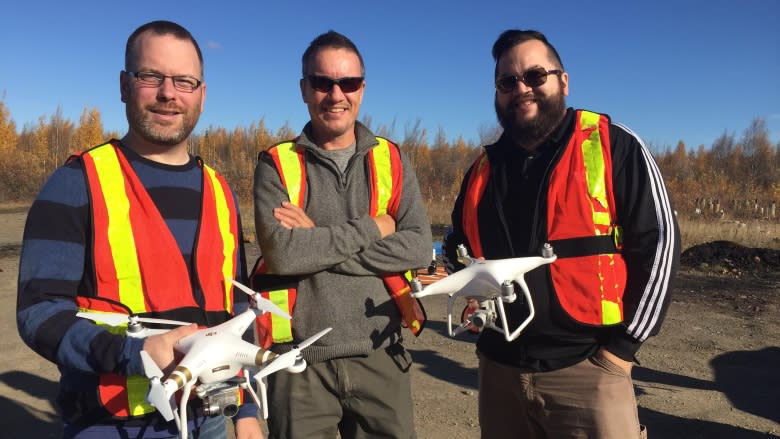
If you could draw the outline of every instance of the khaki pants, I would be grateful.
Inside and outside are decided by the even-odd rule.
[[[293,374],[283,371],[269,376],[269,416],[268,421],[269,439],[334,439],[338,430],[342,439],[382,438],[415,439],[415,434],[409,369],[411,365],[411,357],[399,343],[389,348],[377,350],[367,357],[352,357],[336,359],[309,365],[301,374]]]
[[[549,372],[530,372],[491,361],[479,353],[479,418],[482,432],[481,437],[485,439],[562,439],[566,438],[589,439],[629,439],[646,438],[646,432],[639,425],[636,401],[631,378],[617,365],[592,358],[566,368]]]

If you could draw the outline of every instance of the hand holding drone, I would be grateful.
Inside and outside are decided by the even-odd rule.
[[[146,351],[140,351],[145,373],[150,380],[150,388],[146,398],[148,403],[154,406],[167,421],[175,420],[183,439],[187,437],[186,407],[193,385],[197,394],[203,401],[205,415],[235,416],[238,411],[238,388],[245,389],[263,412],[264,418],[268,417],[266,388],[263,378],[275,372],[286,369],[294,374],[306,369],[306,363],[300,352],[332,329],[324,329],[284,354],[279,355],[259,347],[242,339],[243,334],[254,321],[258,313],[270,312],[287,319],[291,317],[271,302],[233,279],[234,286],[252,297],[253,307],[217,326],[201,329],[178,340],[173,348],[183,356],[171,373],[167,377]],[[188,325],[186,322],[109,313],[78,312],[77,316],[112,325],[128,324],[127,335],[131,337],[145,337],[163,333],[168,330],[144,328],[141,323]],[[249,383],[250,369],[257,370],[254,376],[262,401]],[[182,388],[182,396],[177,410],[173,397],[175,393]],[[243,377],[238,377],[238,372],[243,369]]]
[[[418,298],[438,294],[448,294],[448,333],[453,337],[471,328],[476,328],[479,333],[486,327],[503,333],[507,342],[514,341],[535,316],[534,306],[523,275],[541,265],[553,263],[557,258],[549,244],[544,244],[541,256],[526,257],[492,260],[483,260],[470,257],[464,245],[458,245],[458,260],[467,267],[423,288],[419,282],[412,282],[412,296]],[[524,300],[529,309],[529,316],[513,330],[509,330],[504,303],[514,303],[517,299],[514,284],[520,285]],[[476,300],[480,307],[455,328],[452,321],[452,309],[457,296]],[[499,320],[501,326],[496,325]]]

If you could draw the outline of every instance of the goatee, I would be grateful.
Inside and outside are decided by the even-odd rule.
[[[141,138],[150,143],[162,146],[175,146],[185,141],[194,129],[199,119],[199,113],[196,111],[177,108],[167,108],[173,110],[180,112],[182,118],[178,125],[170,125],[164,126],[157,123],[152,120],[151,112],[154,110],[164,110],[164,107],[150,107],[140,108],[131,104],[127,104],[126,110],[129,126],[134,129]]]
[[[500,107],[496,98],[494,102],[495,109],[498,120],[505,132],[516,146],[529,150],[534,150],[550,135],[564,117],[566,109],[565,96],[559,92],[553,95],[547,96],[531,93],[516,97],[510,101],[505,109]],[[518,102],[526,99],[534,99],[538,108],[538,115],[530,120],[524,120],[518,119],[515,108]]]

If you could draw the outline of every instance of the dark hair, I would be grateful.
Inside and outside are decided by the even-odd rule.
[[[188,30],[176,23],[169,21],[160,20],[147,23],[137,28],[128,38],[125,51],[125,70],[129,69],[132,62],[133,50],[133,46],[140,35],[148,30],[156,35],[172,35],[176,38],[182,40],[188,40],[192,43],[196,50],[201,67],[201,76],[203,73],[203,60],[202,53],[197,42]]]
[[[341,49],[345,49],[354,52],[357,56],[360,62],[361,72],[361,76],[365,76],[365,71],[363,59],[355,44],[347,37],[330,29],[329,31],[318,36],[309,44],[302,57],[302,75],[306,78],[309,64],[314,56],[321,50],[326,48]]]
[[[557,51],[548,41],[543,33],[533,30],[527,30],[511,29],[503,32],[494,43],[492,50],[492,55],[496,64],[494,76],[497,76],[498,69],[498,63],[501,57],[509,50],[521,43],[532,40],[537,40],[542,42],[548,49],[550,62],[556,65],[557,68],[564,69],[563,64]]]

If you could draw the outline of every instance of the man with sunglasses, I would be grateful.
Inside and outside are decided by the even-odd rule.
[[[258,327],[262,344],[274,342],[274,351],[281,352],[328,326],[334,329],[302,353],[309,365],[301,374],[282,372],[269,376],[269,433],[272,438],[334,438],[338,430],[342,438],[384,437],[405,439],[415,437],[409,371],[412,359],[402,346],[401,327],[405,324],[416,336],[422,329],[424,314],[414,299],[401,272],[428,265],[431,248],[431,232],[414,171],[396,145],[376,135],[356,120],[365,89],[363,60],[352,40],[331,30],[315,38],[303,54],[300,90],[311,119],[296,139],[273,146],[261,154],[256,168],[254,190],[256,233],[262,256],[253,273],[252,286],[292,313],[291,326],[269,318]]]
[[[641,343],[658,332],[670,301],[671,283],[679,264],[679,231],[659,169],[641,140],[627,128],[612,122],[608,116],[584,110],[567,109],[565,103],[570,81],[558,54],[542,33],[529,30],[506,30],[495,42],[492,52],[495,62],[495,111],[504,132],[496,143],[487,146],[466,175],[452,214],[453,231],[444,239],[449,269],[461,269],[456,253],[457,244],[465,244],[473,257],[496,259],[538,255],[545,244],[550,243],[558,259],[525,275],[535,309],[535,318],[514,342],[506,342],[503,333],[483,330],[476,346],[479,359],[479,415],[483,438],[638,438],[645,434],[639,422],[630,372]],[[529,316],[528,303],[505,304],[510,329]]]
[[[197,326],[214,326],[247,309],[249,301],[244,293],[233,294],[230,280],[247,278],[237,200],[223,177],[188,152],[188,139],[202,112],[206,94],[201,50],[190,32],[172,21],[154,21],[138,27],[127,40],[124,69],[119,75],[119,91],[126,108],[129,132],[120,140],[112,140],[74,155],[50,177],[29,211],[23,241],[18,288],[17,319],[21,338],[37,353],[58,365],[61,375],[57,404],[64,422],[63,439],[179,438],[177,423],[167,421],[144,400],[149,387],[139,351],[145,350],[161,369],[170,373],[174,365],[174,343],[197,330]],[[141,339],[127,336],[127,325],[96,324],[77,315],[78,311],[130,314],[195,323]],[[225,417],[204,417],[202,401],[197,398],[189,403],[189,436],[198,439],[219,439],[227,437]],[[255,403],[243,405],[235,419],[236,438],[242,439],[263,438]]]

